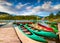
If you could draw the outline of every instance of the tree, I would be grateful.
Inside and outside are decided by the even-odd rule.
[[[52,12],[49,16],[49,20],[51,18],[54,18],[54,14]]]
[[[60,16],[60,11],[56,14],[56,18],[59,18]]]

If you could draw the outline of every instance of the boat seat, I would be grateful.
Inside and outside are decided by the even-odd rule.
[[[29,31],[23,26],[21,26],[22,30],[25,34],[27,34],[31,35],[32,33]]]
[[[27,29],[23,29],[23,31],[27,31]]]
[[[29,32],[25,32],[25,34],[32,34]]]
[[[28,27],[32,27],[30,28],[37,31],[41,31],[39,30],[38,29],[28,25]]]

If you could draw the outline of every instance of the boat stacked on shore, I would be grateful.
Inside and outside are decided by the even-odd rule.
[[[21,30],[24,35],[36,41],[43,42],[43,43],[47,43],[46,37],[47,38],[54,39],[58,39],[58,37],[52,28],[51,28],[44,26],[43,25],[38,23],[35,27],[33,25],[32,27],[33,22],[32,24],[30,23],[31,24],[27,23],[17,23],[16,26],[18,26],[19,30]],[[36,27],[37,25],[38,27],[37,29]],[[40,26],[41,28],[40,30],[39,28]]]

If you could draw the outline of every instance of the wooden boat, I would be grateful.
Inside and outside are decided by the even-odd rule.
[[[27,28],[23,26],[22,25],[21,23],[19,26],[18,26],[20,30],[21,30],[24,35],[36,41],[43,42],[47,42],[44,38],[37,35],[31,31]]]
[[[43,27],[43,29],[47,31],[51,31],[52,33],[53,29],[49,27],[47,27],[45,26],[39,23],[38,22],[38,26]]]
[[[30,26],[26,24],[25,26],[24,24],[24,27],[38,35],[47,37],[52,38],[58,38],[58,37],[55,33],[51,32],[44,31],[42,30],[38,30],[33,27],[30,27]]]
[[[58,27],[54,25],[51,24],[50,26],[54,31],[56,34],[58,31]]]
[[[29,25],[35,27],[36,29],[41,30],[53,32],[53,29],[51,28],[38,23],[37,25],[32,24],[34,25]]]

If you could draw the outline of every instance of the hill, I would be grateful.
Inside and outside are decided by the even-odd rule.
[[[1,12],[0,13],[0,20],[37,20],[37,16],[33,15],[27,16],[20,16],[16,15],[14,16],[7,13]],[[41,19],[39,15],[38,17],[39,21]]]
[[[48,16],[47,16],[44,18],[52,22],[60,22],[60,11],[56,13],[56,15],[53,14],[55,13],[52,13]]]

